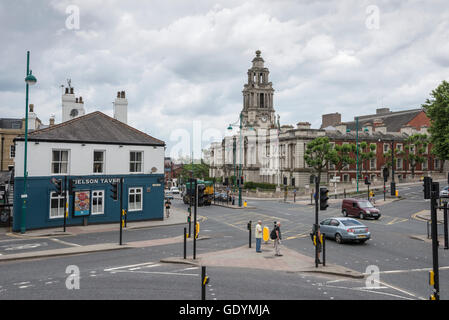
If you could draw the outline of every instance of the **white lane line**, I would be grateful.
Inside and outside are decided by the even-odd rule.
[[[357,291],[364,292],[368,292],[378,294],[380,294],[392,296],[403,299],[409,300],[413,300],[413,299],[406,297],[401,296],[383,292],[377,291],[371,291],[371,287],[370,289],[366,288],[361,289],[359,288],[355,288],[338,286],[326,285],[328,287],[340,289],[352,290]]]
[[[144,263],[136,264],[132,265],[122,266],[110,268],[104,269],[104,271],[110,271],[114,270],[123,269],[131,268],[140,266],[149,265],[153,265],[156,263],[152,262],[148,262]]]
[[[51,240],[58,243],[70,246],[76,247],[80,247],[82,246],[74,243],[67,242],[59,239],[53,238],[48,238]]]
[[[394,270],[384,271],[380,271],[379,274],[394,274],[401,273],[416,272],[420,272],[429,271],[433,269],[431,268],[422,268],[420,269],[412,269]],[[445,266],[443,267],[439,267],[439,270],[448,270],[449,268],[449,266]],[[368,273],[364,273],[364,275],[371,275]]]
[[[166,272],[148,271],[138,271],[120,270],[116,270],[113,272],[130,272],[134,273],[153,274],[170,275],[189,276],[196,276],[194,277],[201,276],[198,274],[178,273],[172,272]]]

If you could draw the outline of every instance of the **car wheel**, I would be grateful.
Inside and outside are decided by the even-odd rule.
[[[365,219],[365,218],[364,214],[361,212],[360,211],[359,218],[363,220]]]
[[[342,211],[344,217],[348,217],[347,211],[345,210]]]
[[[336,233],[335,237],[335,241],[339,244],[341,244],[343,241],[342,236],[338,233]]]
[[[360,244],[364,244],[367,240],[367,239],[363,240],[359,240]]]
[[[375,220],[378,220],[379,218],[380,217],[375,217]]]

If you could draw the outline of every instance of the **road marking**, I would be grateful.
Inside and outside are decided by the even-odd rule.
[[[408,219],[394,218],[393,220],[387,223],[387,225],[391,225],[394,224],[408,221]],[[400,219],[402,220],[399,220]]]
[[[111,271],[121,269],[131,268],[139,266],[150,265],[155,265],[155,263],[153,262],[147,262],[145,263],[136,264],[132,265],[124,266],[109,268],[103,270],[106,271]]]
[[[74,243],[67,242],[59,239],[53,238],[51,238],[49,239],[55,242],[70,246],[79,247],[80,247],[82,246]]]
[[[394,270],[384,271],[380,271],[379,274],[394,274],[401,273],[416,272],[420,272],[429,271],[433,269],[431,268],[421,268],[419,269],[412,269]],[[449,266],[445,266],[443,267],[439,267],[439,270],[449,270]],[[369,273],[365,273],[365,275],[369,275]]]
[[[131,273],[136,273],[153,274],[171,275],[191,276],[201,276],[198,274],[178,273],[174,272],[169,272],[147,271],[131,271],[133,272]],[[127,270],[116,270],[113,272],[132,272],[128,270]]]

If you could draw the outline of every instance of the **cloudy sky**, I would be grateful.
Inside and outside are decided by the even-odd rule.
[[[274,104],[282,124],[295,124],[300,121],[307,121],[317,128],[321,123],[321,114],[340,112],[344,121],[352,120],[355,115],[374,113],[381,106],[397,110],[419,108],[431,91],[443,80],[449,80],[449,13],[447,0],[406,1],[352,0],[290,1],[286,0],[222,1],[192,0],[118,0],[52,1],[0,1],[0,34],[2,41],[0,53],[0,117],[24,117],[25,92],[26,50],[31,51],[31,68],[39,82],[30,90],[30,103],[34,103],[37,115],[46,124],[51,114],[56,115],[56,123],[61,121],[61,85],[71,78],[76,95],[84,97],[86,112],[101,111],[112,116],[112,103],[118,90],[126,90],[129,104],[128,121],[130,125],[167,142],[167,154],[179,141],[175,132],[192,131],[193,120],[200,121],[202,130],[215,129],[224,134],[229,123],[236,121],[242,106],[242,91],[255,51],[260,49],[275,89]],[[79,10],[79,26],[76,18]]]

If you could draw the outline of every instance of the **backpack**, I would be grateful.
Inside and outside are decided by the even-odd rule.
[[[273,228],[273,229],[270,234],[270,239],[275,240],[277,237],[276,232],[276,228]]]

